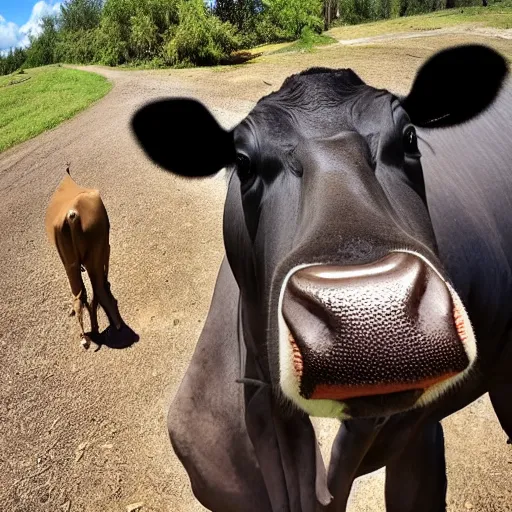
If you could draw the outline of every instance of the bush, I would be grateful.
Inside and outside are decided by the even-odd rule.
[[[129,60],[128,45],[121,26],[108,18],[103,18],[98,32],[97,45],[97,57],[99,62],[109,66],[113,66],[121,64]]]
[[[103,4],[102,0],[66,0],[61,7],[61,11],[58,23],[59,28],[56,49],[55,60],[65,62],[80,64],[86,64],[96,62],[99,60],[98,44],[100,39],[99,34],[99,28],[102,12],[102,8]]]
[[[254,27],[253,21],[255,16],[262,11],[262,7],[261,0],[215,0],[214,3],[207,2],[213,6],[212,11],[221,21],[228,21],[241,31],[248,35]]]
[[[179,13],[180,22],[173,37],[167,45],[166,52],[170,63],[174,65],[188,66],[193,65],[208,65],[217,64],[223,59],[228,57],[231,52],[239,47],[240,41],[236,34],[234,27],[229,22],[221,22],[218,18],[207,13],[205,5],[202,0],[189,0],[181,3]]]
[[[56,60],[60,62],[64,62],[80,64],[86,64],[98,62],[100,58],[98,49],[99,29],[93,29],[91,30],[80,30],[72,32],[63,32],[60,36],[56,46]]]
[[[98,43],[98,55],[101,62],[108,65],[116,65],[135,60],[151,59],[163,56],[165,47],[169,40],[169,30],[173,35],[175,31],[170,29],[179,22],[179,0],[106,0],[103,10]]]
[[[66,0],[61,6],[60,23],[60,27],[64,32],[87,31],[98,27],[100,22],[102,9],[102,0]]]
[[[244,34],[244,46],[247,47],[254,46],[261,43],[270,43],[290,40],[295,39],[287,31],[275,23],[271,16],[266,11],[258,15],[254,24],[254,29],[250,32]]]
[[[136,16],[132,16],[130,21],[131,25],[130,42],[130,48],[137,59],[151,58],[157,52],[158,38],[157,26],[152,20],[150,15],[140,12]]]
[[[285,36],[281,39],[291,40],[300,38],[302,30],[306,27],[319,34],[323,28],[323,0],[264,0],[263,3],[265,9],[264,16],[268,18],[262,20],[264,27],[268,30],[270,23],[275,25],[277,29],[276,34],[280,32]]]
[[[163,34],[170,26],[175,25],[179,23],[179,8],[180,0],[140,0],[138,3],[140,11],[149,15],[153,23],[157,26],[157,30],[159,34]]]

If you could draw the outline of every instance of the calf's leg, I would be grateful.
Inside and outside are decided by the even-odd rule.
[[[86,335],[83,324],[83,307],[85,306],[90,313],[90,307],[87,301],[87,296],[85,287],[83,287],[81,291],[76,295],[74,295],[73,304],[73,310],[78,320],[80,328],[81,336],[81,345],[87,349],[90,345],[90,341]]]
[[[110,291],[110,285],[108,281],[108,262],[110,251],[108,240],[106,243],[99,245],[85,264],[88,274],[90,278],[94,294],[92,304],[91,322],[94,323],[97,332],[98,328],[97,315],[97,307],[99,303],[105,311],[111,323],[119,330],[122,326],[122,319],[119,312],[116,300]]]
[[[66,270],[71,287],[73,296],[73,311],[77,318],[79,324],[81,337],[81,345],[87,349],[90,345],[90,341],[85,333],[83,322],[83,307],[85,306],[88,310],[90,315],[90,308],[87,299],[87,292],[81,277],[79,265],[72,265],[66,268]]]
[[[85,306],[90,314],[90,308],[87,299],[87,292],[81,276],[81,264],[77,259],[72,244],[67,240],[57,238],[56,243],[59,255],[64,265],[70,285],[73,299],[72,309],[70,315],[76,315],[79,324],[81,337],[81,345],[85,348],[89,348],[91,342],[85,334],[83,323],[83,307]]]
[[[91,303],[90,315],[91,319],[91,332],[95,334],[99,333],[99,327],[97,315],[98,303],[98,299],[97,295],[94,291],[93,293],[93,297]]]

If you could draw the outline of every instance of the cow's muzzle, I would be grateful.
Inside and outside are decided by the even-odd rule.
[[[468,370],[477,354],[470,324],[461,302],[455,292],[428,261],[416,254],[405,252],[395,252],[374,263],[358,266],[343,267],[315,265],[296,270],[287,280],[282,295],[282,316],[286,325],[292,371],[297,382],[297,390],[302,400],[331,400],[344,402],[346,413],[352,416],[377,416],[384,411],[406,409],[414,405],[430,390],[439,389]],[[437,393],[430,393],[432,399]]]

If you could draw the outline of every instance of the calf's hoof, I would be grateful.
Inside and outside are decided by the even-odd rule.
[[[89,339],[85,336],[83,336],[81,340],[81,344],[84,349],[89,349],[91,343]]]

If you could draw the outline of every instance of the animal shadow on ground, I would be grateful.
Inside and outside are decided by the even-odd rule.
[[[113,349],[124,349],[130,347],[140,339],[138,334],[127,325],[123,323],[122,328],[118,330],[111,325],[103,331],[99,333],[91,333],[93,332],[86,333],[86,336],[97,346],[94,351],[98,351],[103,345]]]

